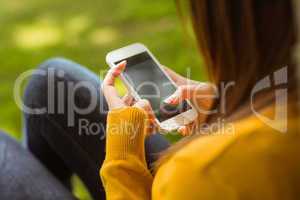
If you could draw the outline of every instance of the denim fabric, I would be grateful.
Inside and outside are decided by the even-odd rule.
[[[30,152],[25,149],[19,144],[4,133],[0,132],[0,199],[3,200],[71,200],[75,199],[70,191],[45,168]]]
[[[18,173],[22,173],[22,167],[9,176],[19,177],[19,182],[24,182],[23,185],[30,188],[42,182],[48,186],[45,189],[45,196],[51,195],[47,190],[52,191],[51,187],[55,188],[58,187],[52,180],[59,180],[58,186],[64,185],[66,189],[71,190],[70,181],[71,175],[75,173],[80,177],[87,187],[94,199],[105,199],[105,193],[99,175],[99,171],[105,157],[105,132],[107,109],[107,105],[101,92],[101,81],[95,74],[80,65],[65,59],[60,58],[56,58],[47,61],[40,66],[37,71],[32,77],[25,91],[24,102],[25,106],[32,109],[37,109],[46,108],[49,112],[41,113],[37,110],[30,113],[24,113],[25,123],[25,140],[26,148],[47,168],[49,172],[45,172],[48,176],[53,175],[52,179],[44,178],[37,179],[37,180],[19,176]],[[148,138],[145,143],[146,155],[147,161],[149,165],[154,162],[157,157],[158,153],[167,148],[169,145],[168,141],[162,136],[158,134]],[[77,108],[83,109],[89,106],[92,98],[96,99],[96,104],[91,111],[87,113],[73,112]],[[88,90],[83,84],[75,89],[69,86],[75,85],[86,81],[93,91]],[[82,122],[95,125],[93,129],[82,129]],[[26,164],[34,168],[35,165],[28,161]],[[23,190],[17,191],[16,189],[15,193],[22,194]],[[28,177],[34,177],[29,172]],[[14,165],[13,159],[9,164]],[[100,129],[95,128],[99,124]]]

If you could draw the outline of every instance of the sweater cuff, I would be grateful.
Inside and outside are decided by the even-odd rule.
[[[120,109],[116,109],[109,112],[107,121],[106,142],[106,160],[126,159],[130,156],[136,156],[144,162],[145,162],[145,151],[144,144],[146,133],[146,129],[148,126],[147,114],[141,109],[133,107],[127,107]]]

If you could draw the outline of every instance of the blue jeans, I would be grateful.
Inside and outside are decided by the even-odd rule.
[[[73,174],[77,174],[82,180],[87,187],[94,199],[105,199],[105,193],[99,175],[99,171],[105,157],[105,133],[107,109],[107,105],[100,89],[101,83],[100,79],[93,73],[80,65],[64,59],[56,58],[47,61],[40,66],[37,71],[32,77],[26,89],[24,99],[24,104],[29,111],[24,112],[25,124],[25,143],[27,148],[36,159],[30,158],[20,169],[6,172],[9,176],[15,177],[11,181],[21,184],[24,188],[28,187],[35,191],[40,189],[34,187],[40,183],[48,185],[44,188],[45,192],[38,199],[71,199],[70,190],[71,192],[70,178]],[[163,136],[156,134],[146,139],[145,146],[147,162],[150,168],[152,163],[157,159],[158,154],[169,146],[168,142]],[[28,170],[27,176],[36,178],[34,162],[41,163],[40,168],[44,169],[41,178],[37,179],[32,179],[24,177],[20,177],[18,174]],[[20,149],[10,152],[16,156],[30,157],[28,152],[24,154],[23,149],[17,148]],[[16,193],[22,195],[22,191],[15,190],[10,199],[19,199],[12,196]],[[56,198],[56,195],[65,195],[64,198]],[[10,165],[14,165],[14,161],[9,161]],[[0,179],[0,188],[2,188],[1,177]],[[1,196],[2,192],[0,192],[0,199],[4,199]],[[6,193],[10,193],[8,188]],[[83,111],[85,108],[88,112]],[[32,195],[36,195],[33,191]]]

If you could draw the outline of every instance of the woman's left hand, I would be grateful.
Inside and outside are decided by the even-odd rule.
[[[150,104],[148,100],[143,99],[136,101],[134,99],[130,94],[125,95],[123,98],[120,97],[115,87],[115,82],[116,78],[120,75],[125,68],[127,63],[126,61],[122,61],[122,62],[118,64],[114,67],[109,70],[103,81],[102,86],[102,90],[106,99],[108,106],[110,111],[116,109],[125,108],[131,106],[139,108],[143,110],[147,113],[149,121],[150,121],[150,130],[151,134],[154,130],[155,124],[155,116]]]

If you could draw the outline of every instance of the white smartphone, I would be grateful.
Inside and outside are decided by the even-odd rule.
[[[178,105],[174,106],[164,103],[164,100],[175,92],[177,87],[176,85],[164,70],[158,61],[144,45],[139,43],[137,43],[115,50],[107,54],[106,61],[111,68],[124,60],[128,61],[126,67],[120,77],[133,97],[137,100],[142,99],[147,99],[151,105],[156,117],[156,122],[159,127],[161,132],[166,133],[177,129],[181,126],[185,125],[195,120],[197,116],[197,112],[191,103],[186,100]]]

